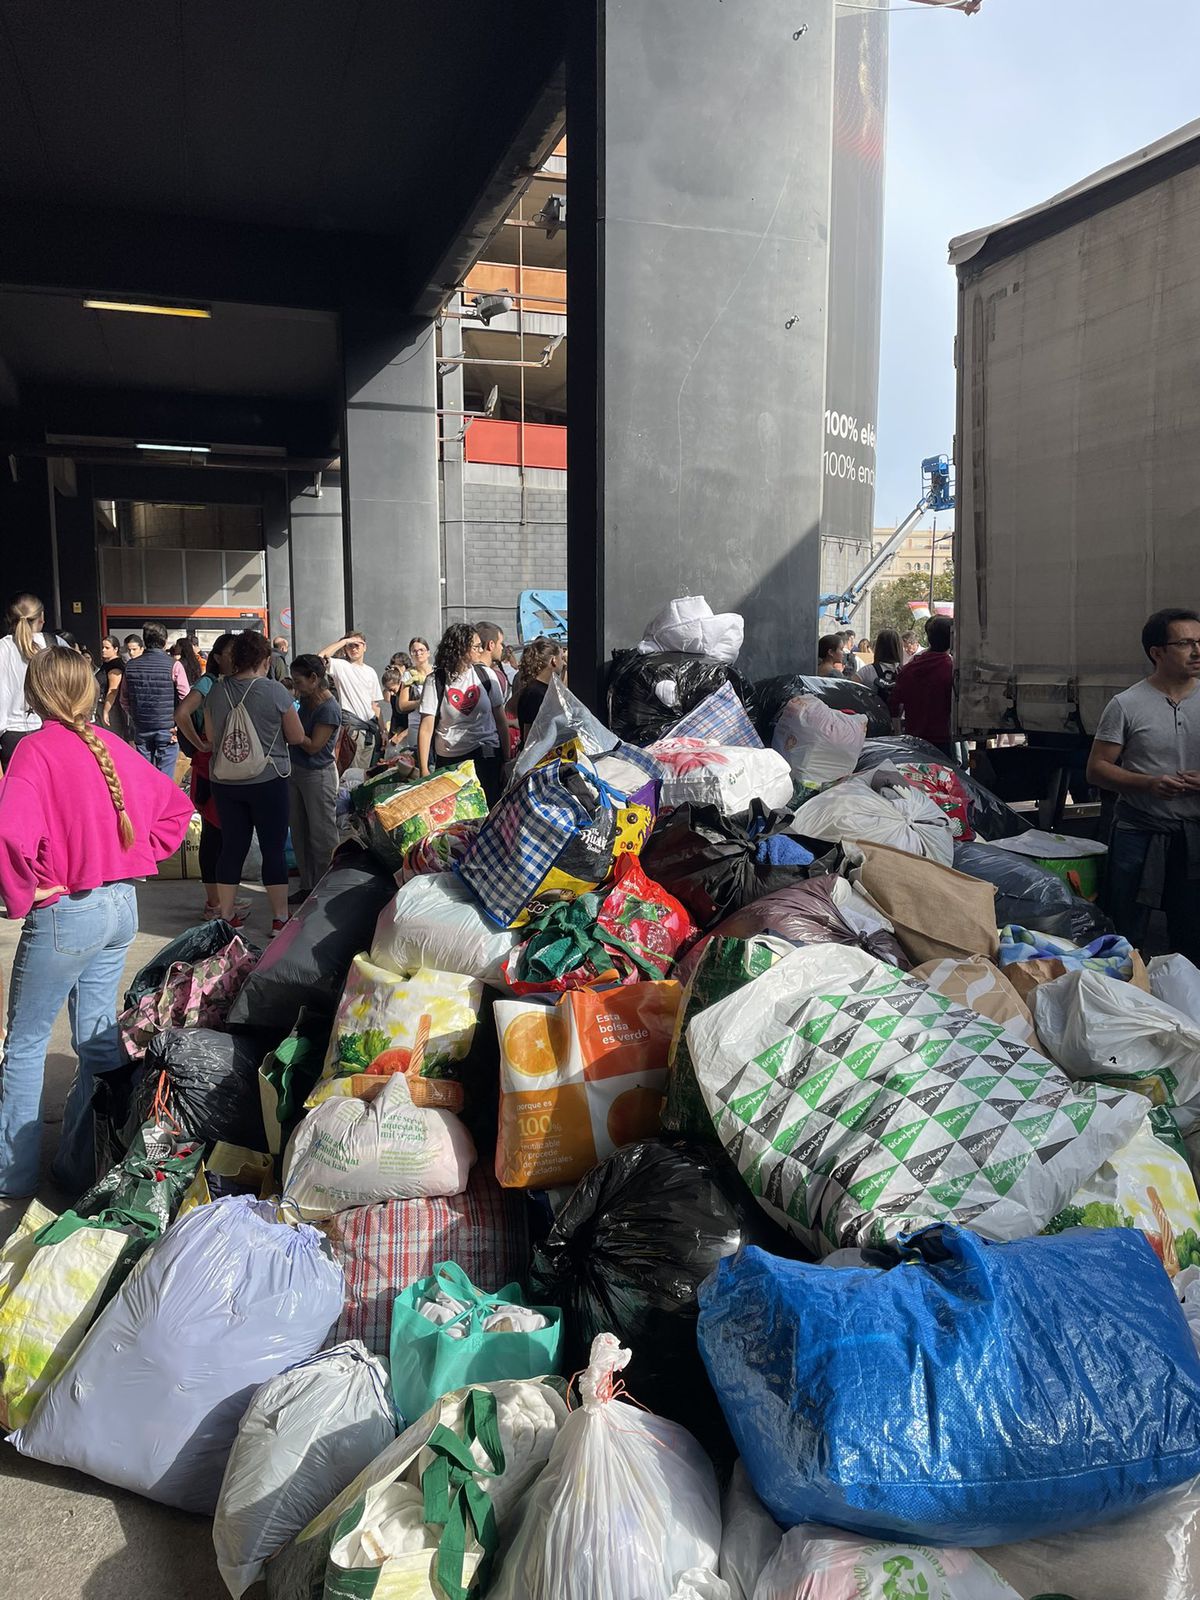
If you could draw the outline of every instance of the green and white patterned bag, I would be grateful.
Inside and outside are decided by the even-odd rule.
[[[1139,1097],[1091,1084],[1072,1084],[1058,1068],[992,1023],[856,948],[824,945],[799,949],[727,999],[701,1012],[688,1027],[687,1044],[716,1133],[756,1197],[770,1214],[817,1253],[882,1242],[935,1222],[952,1221],[997,1241],[1036,1234],[1102,1164],[1134,1135],[1145,1113]]]

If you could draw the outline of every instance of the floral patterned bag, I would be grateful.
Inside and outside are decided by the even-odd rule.
[[[196,962],[173,962],[158,988],[141,996],[135,1005],[122,1012],[117,1020],[122,1051],[128,1060],[141,1060],[152,1038],[169,1028],[222,1028],[233,1002],[258,959],[260,951],[246,945],[236,933],[224,948]]]

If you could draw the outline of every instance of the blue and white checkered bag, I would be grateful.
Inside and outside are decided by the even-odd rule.
[[[700,739],[724,746],[763,748],[762,742],[733,686],[727,681],[687,713],[662,736],[669,739],[682,738]]]
[[[618,792],[601,778],[587,757],[576,760],[554,759],[536,768],[504,794],[490,813],[456,870],[493,921],[504,928],[524,925],[532,907],[572,899],[604,882],[612,869],[614,853],[619,849],[620,813],[629,796]],[[659,766],[641,751],[621,745],[620,751],[648,780],[659,776]]]

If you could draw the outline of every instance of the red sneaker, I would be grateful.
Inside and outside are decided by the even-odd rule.
[[[270,936],[272,939],[280,934],[291,919],[287,918],[284,919],[273,919]]]

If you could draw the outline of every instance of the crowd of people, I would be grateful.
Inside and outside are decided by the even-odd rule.
[[[818,677],[847,677],[874,691],[890,710],[895,728],[922,739],[952,756],[952,710],[954,686],[954,669],[951,651],[953,625],[949,618],[934,615],[925,623],[926,645],[921,648],[916,632],[885,629],[877,634],[869,663],[860,663],[860,654],[867,654],[868,640],[858,641],[852,629],[822,636],[818,644]]]

